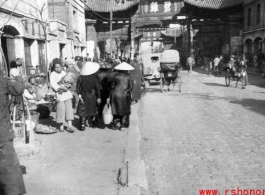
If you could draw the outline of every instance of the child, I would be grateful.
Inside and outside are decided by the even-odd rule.
[[[62,86],[61,87],[58,91],[56,95],[57,95],[57,100],[60,96],[60,94],[61,96],[63,92],[65,92],[74,84],[75,80],[75,74],[71,72],[68,72],[58,83],[58,85]]]

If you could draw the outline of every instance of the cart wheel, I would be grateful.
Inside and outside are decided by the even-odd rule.
[[[163,93],[164,85],[162,77],[160,80],[160,87],[161,93]]]
[[[230,86],[230,76],[229,72],[226,71],[225,74],[225,80],[226,86]]]
[[[179,75],[179,92],[181,92],[181,77]]]

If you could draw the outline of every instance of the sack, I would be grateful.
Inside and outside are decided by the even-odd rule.
[[[109,124],[112,122],[113,118],[112,109],[110,104],[108,103],[106,103],[103,109],[102,116],[104,124],[108,125]]]

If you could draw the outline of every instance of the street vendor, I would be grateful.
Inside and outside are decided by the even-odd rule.
[[[25,85],[25,89],[23,95],[28,102],[31,103],[35,103],[37,99],[36,94],[35,92],[34,94],[34,89],[32,85],[28,83]]]
[[[23,94],[24,90],[24,84],[23,80],[21,76],[16,76],[12,78],[7,78],[1,75],[0,78],[0,97],[1,101],[0,106],[1,111],[0,116],[0,165],[0,194],[10,195],[14,195],[25,194],[26,192],[25,188],[20,164],[13,146],[13,140],[15,137],[10,121],[10,117],[8,109],[8,94],[16,96]]]

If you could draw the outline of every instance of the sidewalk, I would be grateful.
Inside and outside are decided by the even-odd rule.
[[[118,195],[131,194],[135,195],[140,194],[140,189],[135,185],[142,186],[138,183],[144,183],[145,188],[147,188],[147,182],[139,182],[139,176],[145,180],[145,167],[143,163],[139,163],[140,156],[139,145],[139,136],[137,109],[137,105],[132,106],[131,124],[129,129],[124,131],[112,130],[107,128],[103,129],[92,129],[87,127],[85,131],[76,130],[76,133],[60,132],[53,134],[47,135],[36,134],[36,139],[41,141],[40,152],[30,157],[21,157],[19,162],[27,168],[27,174],[23,175],[27,191],[27,195],[89,195]],[[52,113],[49,120],[54,124],[55,113]],[[79,121],[76,115],[73,125],[78,127]],[[124,181],[125,187],[122,188],[118,180]],[[136,173],[136,175],[131,174]]]

